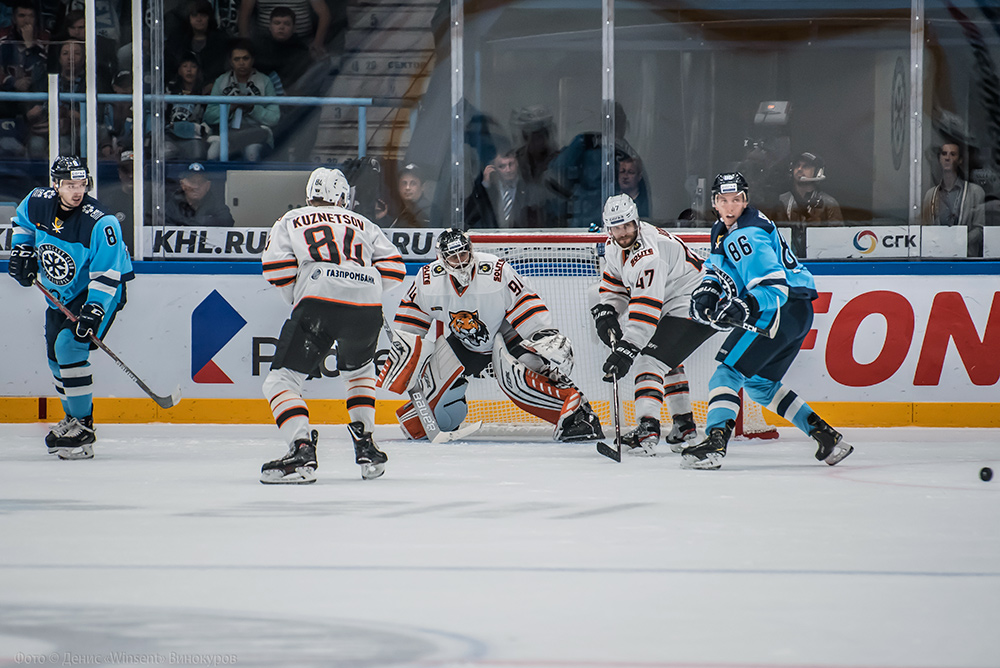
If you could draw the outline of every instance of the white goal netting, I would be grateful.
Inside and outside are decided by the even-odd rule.
[[[609,352],[597,336],[590,310],[597,300],[599,283],[603,267],[604,234],[575,233],[561,234],[474,234],[470,235],[477,250],[491,253],[503,258],[533,285],[550,310],[555,324],[573,343],[575,363],[571,378],[582,390],[601,419],[606,434],[610,434],[612,394],[611,384],[603,382],[601,368]],[[502,392],[492,378],[472,379],[467,396],[469,407],[467,422],[482,420],[487,429],[500,431],[531,427],[552,429],[550,425],[516,407]],[[726,334],[720,333],[701,346],[685,363],[696,422],[703,427],[706,421],[709,380],[716,367],[714,357]],[[744,397],[741,419],[737,427],[737,435],[772,439],[778,432],[765,420],[761,406]],[[619,384],[623,432],[635,424],[633,385],[630,377]],[[692,250],[705,257],[709,251],[709,237],[707,233],[677,234]],[[671,420],[665,405],[660,421],[668,430]]]

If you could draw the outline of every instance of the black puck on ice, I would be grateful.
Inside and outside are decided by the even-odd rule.
[[[993,470],[989,467],[983,467],[980,472],[980,477],[982,481],[990,481],[993,476]]]

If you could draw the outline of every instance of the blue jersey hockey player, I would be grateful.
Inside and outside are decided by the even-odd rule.
[[[780,383],[813,324],[812,301],[817,295],[811,273],[798,261],[770,219],[748,204],[748,184],[740,172],[718,174],[712,187],[712,203],[719,216],[711,231],[711,253],[705,264],[705,277],[691,295],[690,315],[693,319],[730,332],[716,357],[719,364],[710,381],[706,440],[682,450],[682,468],[719,469],[740,407],[739,391],[744,387],[749,397],[793,423],[817,442],[816,459],[833,466],[852,453],[853,448],[842,440],[842,435],[827,424],[795,392]]]
[[[47,450],[63,459],[88,459],[93,457],[93,444],[96,440],[92,414],[92,379],[88,354],[97,347],[89,340],[89,333],[103,339],[125,301],[125,282],[134,277],[131,261],[116,216],[106,212],[99,202],[87,194],[92,184],[86,164],[77,156],[60,156],[51,167],[52,187],[35,189],[17,205],[8,273],[23,286],[30,287],[36,280],[79,318],[75,324],[50,303],[45,315],[45,333],[48,362],[66,416],[46,436]]]

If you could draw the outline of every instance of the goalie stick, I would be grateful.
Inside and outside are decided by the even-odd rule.
[[[619,388],[618,377],[612,373],[613,404],[612,405],[612,416],[615,432],[615,437],[614,442],[616,447],[612,448],[603,442],[599,441],[596,446],[598,453],[617,462],[621,463],[622,452],[620,419]],[[611,346],[612,350],[617,342],[617,338],[613,332],[610,332]]]
[[[407,391],[422,426],[430,442],[438,444],[462,439],[480,429],[482,425],[481,421],[476,422],[454,430],[446,432],[440,429],[434,414],[422,392],[418,389],[412,389]],[[383,315],[383,328],[392,346],[400,351],[400,345],[397,341],[394,332]],[[418,373],[418,386],[419,384],[419,371]]]
[[[170,396],[161,396],[156,394],[113,352],[91,331],[88,336],[90,340],[108,355],[124,372],[132,380],[152,399],[161,407],[167,409],[176,405],[181,399],[181,391],[179,385]],[[76,323],[79,319],[36,279],[34,283],[43,293],[49,301],[53,303],[71,322]]]
[[[718,279],[728,298],[732,299],[738,296],[739,291],[734,280],[726,273],[713,267],[706,269],[706,273]],[[728,322],[725,324],[734,326],[768,338],[774,338],[777,330],[778,320],[777,312],[770,328],[763,328],[744,322],[738,323]]]

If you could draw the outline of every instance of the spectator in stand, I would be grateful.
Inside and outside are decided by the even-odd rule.
[[[241,153],[244,160],[257,161],[261,159],[265,147],[273,147],[274,142],[272,128],[280,119],[280,110],[277,104],[240,103],[235,101],[230,105],[228,118],[230,158]],[[231,70],[217,78],[211,91],[212,95],[247,97],[276,95],[271,78],[255,69],[252,45],[248,40],[235,40],[230,51]],[[203,120],[212,125],[220,124],[220,104],[209,104]],[[214,160],[220,158],[220,142],[214,137],[209,141],[208,158]]]
[[[425,192],[423,177],[420,169],[415,163],[409,163],[402,168],[398,177],[398,194],[400,201],[400,210],[392,222],[386,227],[413,228],[426,227],[430,226],[430,209],[431,203]]]
[[[132,130],[133,122],[131,101],[103,103],[98,128],[98,145],[101,157],[107,158],[112,157],[116,159],[124,149],[131,150],[133,146]],[[132,72],[124,71],[117,74],[112,83],[113,93],[132,95]]]
[[[65,43],[60,47],[58,85],[59,92],[85,93],[85,68],[83,43],[73,41]],[[46,159],[48,155],[48,111],[47,102],[33,102],[25,103],[25,117],[29,125],[28,154],[31,159]],[[80,154],[81,138],[81,119],[82,103],[75,101],[68,101],[60,103],[59,124],[59,153],[63,155],[76,155]],[[37,92],[46,92],[48,83],[43,79],[40,85],[33,89]]]
[[[235,223],[231,213],[221,194],[213,189],[212,181],[208,178],[204,166],[199,163],[192,163],[181,175],[179,181],[180,186],[167,201],[165,211],[165,226],[217,227],[232,227]]]
[[[45,35],[38,29],[35,9],[29,0],[19,0],[13,8],[12,25],[2,31],[0,38],[0,90],[7,92],[27,92],[44,88],[46,71],[45,53],[42,41]],[[23,105],[16,102],[0,101],[0,156],[21,157],[26,153],[27,133],[26,125],[20,116]]]
[[[319,59],[326,55],[325,43],[327,39],[331,21],[331,12],[325,0],[241,0],[239,11],[239,35],[244,38],[255,38],[268,34],[272,10],[279,6],[288,6],[295,14],[295,33],[300,37],[309,41],[309,49],[314,59]],[[317,19],[314,27],[312,19],[313,12]],[[255,31],[252,18],[256,14]]]
[[[77,41],[85,44],[86,32],[86,24],[85,13],[81,8],[67,12],[62,22],[63,28],[57,33],[49,44],[48,57],[48,70],[54,73],[59,71],[59,53],[63,42],[70,41]],[[118,46],[115,40],[98,33],[95,47],[97,60],[97,79],[99,92],[110,92],[112,80],[118,68],[116,68]]]
[[[624,155],[617,162],[618,194],[628,194],[635,204],[640,219],[645,220],[650,216],[650,202],[641,160],[638,156]]]
[[[941,180],[924,194],[922,206],[922,225],[966,226],[968,235],[967,255],[973,257],[982,256],[983,229],[985,222],[985,192],[982,187],[964,179],[964,158],[961,147],[956,143],[943,143],[938,152],[938,162],[941,172]]]
[[[132,150],[124,150],[118,158],[118,181],[107,184],[102,184],[100,190],[101,202],[104,206],[106,211],[118,219],[123,237],[130,252],[133,248],[134,228],[133,205],[134,189],[133,166],[134,155]]]
[[[168,105],[166,112],[167,124],[165,130],[165,159],[204,160],[207,154],[207,138],[210,134],[209,126],[204,122],[206,105],[199,103],[174,102]],[[175,78],[166,85],[168,93],[174,95],[193,95],[208,94],[211,88],[203,79],[198,58],[192,51],[181,56]]]
[[[176,36],[168,38],[165,50],[167,72],[175,72],[179,65],[179,59],[189,52],[198,56],[200,66],[206,81],[212,82],[226,71],[229,39],[225,32],[218,28],[212,5],[208,0],[190,0],[187,6],[187,22]]]
[[[257,69],[266,74],[276,73],[277,77],[275,84],[278,94],[296,95],[298,81],[309,68],[312,63],[309,47],[303,39],[295,33],[295,14],[289,7],[282,5],[274,8],[271,14],[268,33],[254,43],[257,51],[256,64]]]
[[[465,222],[468,229],[514,228],[521,227],[524,204],[527,199],[527,192],[518,172],[517,159],[513,149],[508,147],[506,151],[498,155],[485,167],[481,176],[476,182],[465,204]]]
[[[775,222],[785,222],[790,224],[791,230],[792,250],[798,258],[806,258],[806,227],[845,225],[838,200],[819,189],[817,184],[826,179],[824,161],[812,153],[803,152],[791,166],[792,189],[779,196],[779,205],[775,214]]]

